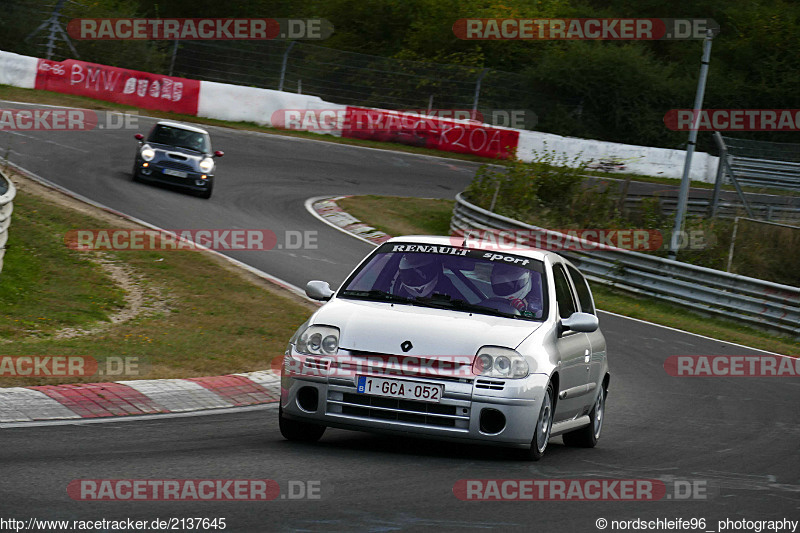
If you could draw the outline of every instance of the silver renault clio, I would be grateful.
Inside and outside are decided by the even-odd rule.
[[[330,427],[471,442],[519,448],[533,461],[542,458],[550,438],[561,434],[566,445],[594,448],[601,434],[610,375],[606,355],[606,342],[599,328],[591,291],[584,277],[573,264],[555,253],[533,249],[504,251],[471,245],[454,237],[407,236],[390,239],[365,258],[335,293],[324,281],[309,281],[305,292],[312,298],[327,302],[293,335],[283,358],[279,419],[281,434],[289,440],[316,441]]]

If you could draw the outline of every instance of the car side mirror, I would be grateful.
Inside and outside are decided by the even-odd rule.
[[[596,331],[599,326],[598,318],[594,315],[587,313],[575,312],[569,318],[560,320],[561,331],[571,331],[589,333]]]
[[[307,296],[312,299],[322,301],[327,301],[331,299],[334,293],[331,289],[328,282],[315,280],[307,283],[305,290]]]
[[[139,141],[143,141],[144,139],[144,135],[137,133],[136,135],[135,133],[135,138]]]
[[[217,157],[223,157],[225,152],[218,150],[214,152],[214,156]]]

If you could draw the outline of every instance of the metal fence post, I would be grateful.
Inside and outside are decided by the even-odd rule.
[[[709,30],[703,44],[703,51],[700,71],[693,110],[693,117],[687,145],[686,155],[675,218],[674,227],[670,244],[669,259],[676,260],[678,249],[677,237],[682,233],[690,186],[690,176],[692,157],[694,153],[707,77],[713,34],[713,30]]]
[[[709,216],[713,218],[716,214],[721,189],[724,179],[725,174],[724,169],[725,169],[724,162],[727,158],[727,148],[721,135],[717,130],[713,134],[714,139],[719,149],[719,159],[715,182],[710,208]]]
[[[179,40],[175,39],[174,42],[169,72],[169,76],[173,76],[174,68],[175,63],[178,49]]]
[[[472,111],[471,116],[472,120],[476,120],[478,103],[479,99],[481,84],[482,80],[488,71],[485,67],[481,72],[476,82],[474,98]]]
[[[295,45],[296,41],[291,41],[288,46],[283,56],[282,64],[279,82],[278,91],[282,91],[283,89],[288,59],[289,54],[294,45]]]

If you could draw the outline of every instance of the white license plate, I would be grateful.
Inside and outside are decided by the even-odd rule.
[[[443,386],[415,382],[381,378],[369,376],[357,376],[357,392],[366,394],[427,402],[439,402],[443,392]]]
[[[173,176],[178,177],[184,178],[188,176],[188,172],[180,171],[172,169],[164,169],[163,172],[164,174]]]

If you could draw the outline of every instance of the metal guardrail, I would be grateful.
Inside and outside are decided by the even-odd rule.
[[[574,262],[591,280],[646,295],[708,313],[742,321],[752,325],[800,337],[800,288],[775,283],[622,249],[599,245],[580,239],[573,239],[574,244],[580,244],[581,250],[562,250],[557,252]],[[565,241],[563,234],[531,225],[493,213],[470,203],[458,193],[451,222],[451,233],[472,230],[527,230],[542,235],[558,235],[557,241]],[[520,232],[516,242],[524,246],[524,232]]]
[[[13,201],[16,195],[16,189],[11,181],[0,171],[0,273],[3,267],[3,262],[8,236],[8,229],[10,225],[13,208]]]
[[[746,186],[763,187],[800,191],[800,163],[770,160],[731,155],[730,159],[731,169],[741,184]]]
[[[795,207],[783,204],[771,203],[757,203],[751,200],[749,204],[751,210],[756,217],[769,221],[781,220],[787,222],[800,222],[800,207]],[[677,204],[677,199],[668,197],[659,198],[651,195],[639,195],[629,194],[625,199],[625,208],[631,210],[639,210],[643,200],[648,199],[658,198],[661,213],[668,216],[674,214]],[[708,216],[711,207],[712,199],[704,198],[690,198],[687,203],[687,215],[704,217]],[[715,209],[715,216],[727,218],[734,218],[746,212],[741,203],[729,202],[718,202]]]
[[[741,185],[800,191],[800,144],[790,143],[779,143],[720,136],[716,139],[720,147],[721,156],[726,156],[729,163],[727,177],[731,180],[731,173]]]

